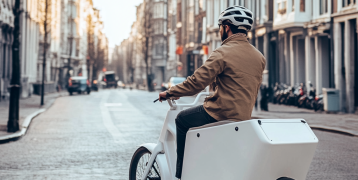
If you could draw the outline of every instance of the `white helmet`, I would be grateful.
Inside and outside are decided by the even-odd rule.
[[[226,20],[230,20],[232,25],[238,26],[239,29],[243,29],[240,27],[246,27],[244,28],[248,30],[247,31],[251,30],[253,23],[253,13],[249,10],[246,8],[242,6],[236,6],[238,5],[229,7],[220,14],[219,19],[219,25],[220,25]]]

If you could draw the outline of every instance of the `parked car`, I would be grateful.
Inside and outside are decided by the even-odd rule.
[[[78,94],[82,94],[82,92],[87,92],[87,94],[90,94],[91,90],[91,86],[90,83],[86,77],[78,76],[77,77],[73,77],[69,78],[68,89],[69,94],[71,95],[74,93],[72,92],[77,92]]]
[[[117,84],[116,75],[115,77],[115,72],[113,71],[107,71],[106,73],[105,71],[105,76],[103,77],[104,79],[102,80],[106,83],[106,87],[108,88],[113,87],[117,88],[118,85]]]
[[[164,91],[170,88],[171,87],[181,83],[185,81],[187,79],[184,77],[171,77],[168,83],[162,83],[162,91]]]
[[[118,87],[121,88],[125,89],[125,85],[122,81],[118,81],[117,84]]]
[[[169,88],[176,85],[181,83],[185,81],[187,79],[184,77],[171,77],[168,83],[168,88]]]

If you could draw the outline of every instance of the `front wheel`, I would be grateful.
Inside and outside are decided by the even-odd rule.
[[[129,173],[129,180],[141,180],[143,174],[150,159],[151,153],[149,150],[144,147],[141,147],[137,149],[137,150],[134,154],[131,161]],[[161,180],[160,174],[160,170],[158,165],[156,161],[155,160],[145,180]]]

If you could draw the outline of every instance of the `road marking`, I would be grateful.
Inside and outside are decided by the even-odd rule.
[[[104,105],[107,107],[113,107],[122,106],[122,103],[105,103]]]
[[[102,118],[104,125],[112,136],[115,143],[119,143],[119,142],[123,143],[125,140],[126,139],[122,138],[121,133],[116,127],[114,124],[109,111],[106,105],[106,104],[110,104],[105,102],[108,100],[110,92],[106,92],[102,98],[101,101],[100,106],[101,110]]]

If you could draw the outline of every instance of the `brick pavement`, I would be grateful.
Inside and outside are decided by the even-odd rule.
[[[105,90],[94,92],[89,95],[77,95],[60,98],[45,112],[34,119],[26,136],[15,142],[0,144],[0,157],[2,157],[0,165],[0,180],[35,179],[102,179],[111,179],[128,180],[129,165],[133,153],[140,144],[148,142],[156,142],[161,130],[166,113],[169,107],[166,102],[153,104],[153,100],[159,96],[157,92],[150,93],[142,91],[116,90]],[[327,180],[346,179],[357,179],[357,152],[358,138],[320,131],[314,131],[320,141],[308,175],[307,180],[323,179]],[[121,138],[117,142],[106,127],[104,121],[104,117],[101,112],[102,105],[107,107],[116,129],[118,129]],[[183,98],[181,103],[190,103],[194,99],[190,96],[187,100]],[[100,104],[104,97],[105,104]],[[110,93],[108,98],[105,93]]]
[[[290,106],[273,104],[269,104],[269,111],[267,112],[253,109],[252,118],[257,119],[255,118],[272,119],[283,119],[302,118],[306,120],[311,127],[320,129],[324,129],[328,130],[337,131],[350,134],[358,137],[358,114],[333,113],[321,112],[314,112],[316,111]]]
[[[34,95],[29,98],[24,99],[20,99],[20,117],[19,121],[20,129],[26,117],[41,109],[46,109],[51,106],[54,101],[57,97],[67,95],[64,91],[60,93],[56,93],[46,94],[45,97],[45,105],[40,107],[40,103],[41,97],[37,95]],[[6,136],[13,134],[14,133],[8,133],[7,130],[7,126],[9,111],[9,99],[1,99],[0,104],[0,138]]]

